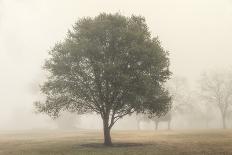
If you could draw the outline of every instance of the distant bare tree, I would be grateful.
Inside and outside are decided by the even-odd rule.
[[[140,114],[136,114],[135,116],[136,122],[137,130],[140,130],[142,128],[140,126],[141,122],[145,121],[149,121],[147,116],[142,115]]]
[[[174,77],[168,81],[167,86],[170,93],[172,97],[172,103],[171,114],[182,113],[187,112],[191,107],[192,93],[189,88],[188,82],[186,78],[178,76],[176,76]]]
[[[203,74],[200,80],[201,88],[201,95],[206,102],[214,104],[219,109],[222,119],[222,124],[223,128],[226,128],[226,119],[228,115],[230,106],[231,106],[232,88],[232,77],[231,79],[228,72],[208,72]]]
[[[58,118],[54,120],[56,122],[58,129],[65,130],[72,130],[77,129],[76,125],[78,125],[78,127],[80,127],[79,122],[80,124],[80,119],[76,114],[65,112],[63,112],[61,116],[61,117]]]
[[[212,113],[213,110],[212,107],[208,107],[208,108],[204,110],[206,111],[201,111],[200,116],[201,118],[201,120],[202,118],[205,123],[205,127],[208,128],[209,128],[209,124],[214,118],[213,114]]]
[[[151,121],[155,123],[155,130],[158,130],[158,126],[160,122],[167,122],[168,126],[168,130],[169,129],[171,128],[170,124],[171,122],[172,116],[170,112],[169,112],[166,114],[161,116],[157,116],[151,117],[149,116],[151,115],[141,114],[136,115],[137,127],[138,130],[140,130],[140,123],[143,122],[151,122]]]

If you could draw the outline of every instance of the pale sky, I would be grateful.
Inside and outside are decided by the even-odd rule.
[[[218,68],[227,68],[232,67],[232,0],[0,0],[0,100],[0,129],[6,129],[15,127],[20,129],[46,126],[47,117],[43,117],[32,113],[32,103],[37,99],[35,95],[30,92],[30,85],[41,77],[41,67],[47,55],[48,50],[53,46],[55,42],[62,40],[75,21],[84,16],[95,16],[102,12],[111,13],[119,12],[124,15],[129,16],[132,14],[144,16],[151,31],[153,36],[159,36],[163,46],[166,50],[170,51],[171,65],[171,70],[174,74],[184,76],[192,83],[197,80],[202,72],[209,69]]]

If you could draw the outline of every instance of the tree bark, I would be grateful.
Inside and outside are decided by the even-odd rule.
[[[111,128],[109,126],[109,121],[108,123],[109,119],[105,118],[104,117],[103,123],[104,137],[104,145],[107,146],[112,146],[112,144],[110,132]]]
[[[171,128],[171,121],[168,121],[168,130],[172,129]]]
[[[158,128],[159,121],[155,121],[155,129],[157,132]]]
[[[140,122],[141,121],[137,120],[137,130],[140,130]]]
[[[224,114],[222,114],[222,121],[223,129],[226,129],[226,115]]]

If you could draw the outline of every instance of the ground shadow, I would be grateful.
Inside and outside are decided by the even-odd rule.
[[[82,144],[79,146],[86,147],[96,148],[111,147],[117,147],[115,148],[120,147],[139,147],[147,145],[148,145],[150,144],[136,143],[113,143],[113,145],[111,146],[106,146],[101,143],[88,143],[86,144]]]

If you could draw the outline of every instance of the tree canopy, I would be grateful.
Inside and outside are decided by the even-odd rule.
[[[144,17],[138,16],[125,17],[119,14],[109,14],[103,13],[93,18],[88,17],[78,20],[68,34],[64,41],[57,43],[49,53],[51,57],[45,61],[44,69],[50,73],[47,81],[42,85],[41,90],[46,96],[45,102],[34,102],[38,111],[45,113],[53,117],[58,117],[61,111],[66,111],[77,112],[78,114],[94,112],[100,115],[103,121],[104,135],[104,145],[111,145],[110,130],[117,120],[128,114],[132,114],[133,112],[144,113],[155,116],[164,114],[171,108],[171,98],[168,92],[163,86],[166,81],[170,76],[168,52],[163,49],[158,38],[153,38],[146,24]]]

